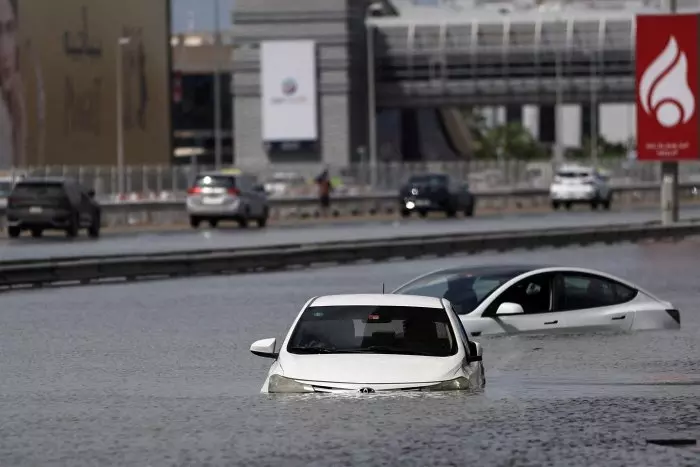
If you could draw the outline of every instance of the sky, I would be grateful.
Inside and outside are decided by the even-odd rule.
[[[217,0],[172,0],[171,8],[173,33],[179,33],[188,31],[190,27],[197,31],[214,31],[216,23],[214,19],[215,11],[215,4]],[[219,4],[219,27],[223,30],[228,30],[231,26],[231,10],[233,6],[234,0],[218,0]],[[189,23],[194,23],[191,27]]]

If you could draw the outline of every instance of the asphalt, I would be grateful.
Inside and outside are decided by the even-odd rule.
[[[293,243],[307,243],[346,240],[420,236],[435,234],[480,233],[570,227],[616,225],[657,221],[660,217],[658,209],[647,208],[630,211],[589,211],[585,210],[566,212],[530,213],[450,219],[440,218],[354,222],[328,224],[283,226],[260,229],[253,227],[244,230],[237,228],[200,229],[195,231],[159,231],[107,234],[98,239],[90,239],[84,236],[72,240],[59,235],[36,239],[29,237],[0,240],[0,260],[11,260],[121,254],[228,248],[261,247]],[[689,207],[681,211],[681,217],[687,219],[700,217],[700,207]]]

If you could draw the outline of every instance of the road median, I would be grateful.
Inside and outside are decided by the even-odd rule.
[[[0,288],[5,289],[51,285],[83,284],[111,280],[138,280],[190,276],[271,271],[322,265],[337,265],[368,261],[376,262],[397,259],[412,259],[459,254],[474,254],[484,252],[571,246],[584,246],[599,243],[607,244],[648,240],[679,239],[700,234],[700,222],[690,221],[666,227],[655,223],[574,228],[543,229],[456,235],[438,235],[330,242],[311,244],[289,244],[262,248],[212,249],[145,254],[61,258],[0,262]]]

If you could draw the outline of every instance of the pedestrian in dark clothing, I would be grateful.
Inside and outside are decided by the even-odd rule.
[[[319,196],[321,211],[322,216],[327,216],[330,203],[330,193],[332,189],[330,177],[328,169],[325,169],[316,179],[316,183],[318,184]]]

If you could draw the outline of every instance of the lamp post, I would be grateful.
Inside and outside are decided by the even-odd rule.
[[[556,85],[555,112],[555,137],[554,160],[557,165],[563,162],[564,157],[563,138],[563,91],[562,68],[562,51],[557,47],[555,59],[555,79]],[[558,17],[557,24],[561,21]]]
[[[676,160],[671,162],[661,162],[661,173],[662,177],[660,190],[661,206],[661,221],[663,225],[673,224],[679,220],[678,184],[679,180],[679,164]],[[671,14],[677,13],[677,0],[669,0],[669,9]]]
[[[222,160],[222,148],[221,121],[222,117],[221,112],[221,93],[220,70],[220,65],[218,59],[218,53],[221,46],[221,34],[219,22],[219,0],[214,0],[215,42],[214,40],[215,54],[214,87],[213,97],[214,101],[214,127],[215,149],[215,166],[217,170],[221,168]]]
[[[123,60],[123,48],[130,43],[130,37],[119,37],[117,41],[116,66],[116,120],[117,148],[117,159],[118,193],[123,195],[125,191],[124,156],[124,133],[123,100],[123,88],[122,84],[123,74],[122,68]]]
[[[597,72],[597,60],[599,55],[598,51],[593,50],[590,58],[591,62],[590,75],[590,102],[591,148],[592,153],[591,154],[593,164],[596,168],[598,165],[598,110],[597,103],[598,99],[597,92],[598,83]]]
[[[376,104],[375,73],[374,38],[375,30],[368,20],[372,12],[382,8],[382,7],[372,3],[367,6],[365,18],[365,27],[367,48],[366,53],[367,57],[368,117],[369,162],[370,188],[376,187],[377,143]]]

